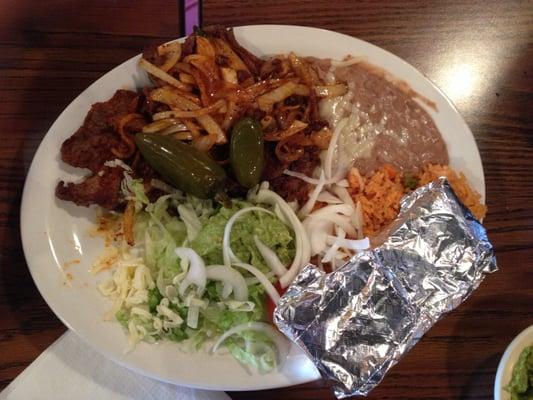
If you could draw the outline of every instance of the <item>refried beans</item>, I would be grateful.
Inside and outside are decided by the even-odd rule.
[[[367,63],[361,62],[352,65],[331,69],[329,61],[315,59],[315,64],[329,81],[343,82],[347,84],[349,89],[346,95],[322,100],[320,104],[320,116],[328,122],[333,129],[342,118],[349,117],[347,126],[339,138],[338,146],[341,160],[347,163],[352,163],[363,174],[371,173],[384,164],[390,164],[405,172],[417,172],[424,164],[448,164],[448,153],[442,137],[430,115],[414,98],[419,96],[404,83],[391,81],[384,71]]]

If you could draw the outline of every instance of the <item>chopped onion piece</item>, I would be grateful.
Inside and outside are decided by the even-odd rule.
[[[245,278],[246,284],[249,286],[259,283],[259,281],[254,275],[253,277],[249,277]],[[272,272],[274,271],[270,271],[264,274],[269,280],[275,276],[276,275]]]
[[[336,205],[330,205],[319,209],[314,212],[309,216],[314,217],[321,217],[324,215],[333,214],[331,213],[336,213],[348,216],[350,215],[354,212],[353,208],[349,205],[345,204],[338,204]]]
[[[264,287],[267,293],[275,305],[279,302],[280,296],[277,290],[264,274],[259,270],[251,265],[244,263],[239,262],[232,264],[238,267],[246,270],[255,276]]]
[[[311,247],[309,239],[301,222],[296,215],[294,211],[284,199],[274,192],[268,190],[268,184],[264,182],[257,189],[253,189],[249,192],[248,199],[255,203],[266,203],[274,206],[278,205],[281,213],[283,213],[290,224],[295,234],[296,248],[295,257],[287,273],[280,278],[280,284],[283,289],[291,283],[302,267],[308,263],[311,256]]]
[[[353,237],[357,237],[357,232],[352,224],[349,216],[344,216],[339,214],[334,213],[326,214],[319,218],[332,222],[335,226],[343,229],[349,235]]]
[[[342,118],[338,123],[334,131],[327,150],[326,155],[324,162],[324,167],[326,178],[329,179],[332,177],[333,171],[333,160],[337,146],[337,142],[340,136],[340,134],[346,126],[348,122],[348,118]]]
[[[317,185],[319,181],[319,179],[312,178],[302,173],[286,169],[282,172],[286,175],[301,179],[305,182],[310,184]]]
[[[317,218],[307,217],[303,224],[305,228],[310,241],[311,249],[311,254],[314,255],[318,254],[325,250],[326,246],[326,237],[327,233],[331,228],[332,222],[323,219]]]
[[[340,246],[340,240],[344,239],[346,237],[346,233],[341,227],[337,236],[333,241],[333,243],[330,243],[331,246],[325,254],[323,258],[322,257],[322,262],[331,262],[336,254]]]
[[[139,61],[139,66],[152,75],[175,87],[184,91],[190,91],[191,86],[183,83],[156,66],[146,60],[146,59],[142,58]]]
[[[359,251],[368,249],[370,246],[370,242],[368,238],[358,240],[348,239],[340,239],[336,237],[331,235],[327,235],[326,240],[328,244],[338,243],[340,247],[351,250]]]
[[[318,184],[320,180],[319,179],[310,177],[302,173],[286,169],[282,172],[286,175],[294,177],[302,180],[307,183],[314,185]],[[326,185],[334,184],[338,182],[342,179],[342,174],[336,174],[333,178],[324,180]]]
[[[235,213],[227,222],[224,229],[223,240],[223,259],[224,265],[230,267],[232,262],[243,262],[237,258],[233,252],[230,246],[230,240],[231,232],[233,225],[239,217],[248,212],[254,211],[258,211],[265,212],[272,215],[274,214],[270,211],[261,207],[248,207],[240,210]]]
[[[300,218],[307,216],[313,209],[316,203],[318,196],[322,190],[325,184],[325,177],[324,172],[325,171],[321,170],[319,181],[315,187],[308,200],[302,208],[300,209],[299,214]]]
[[[347,189],[343,187],[336,184],[333,188],[334,193],[338,195],[341,200],[345,203],[350,205],[354,211],[350,217],[353,225],[357,233],[352,235],[352,236],[360,238],[362,237],[362,225],[358,216],[356,206],[352,198]]]
[[[267,246],[254,234],[254,241],[261,255],[267,264],[276,275],[280,277],[286,273],[287,271],[286,267],[282,264],[277,255],[274,251]]]
[[[248,288],[246,282],[241,274],[233,268],[222,265],[212,265],[207,267],[206,268],[206,276],[208,280],[215,280],[223,282],[224,286],[224,289],[226,289],[226,285],[231,286],[234,296],[235,300],[242,301],[246,301],[248,298]]]
[[[223,283],[223,284],[221,296],[222,299],[225,299],[229,297],[233,290],[233,286],[230,284],[226,282]]]
[[[352,217],[355,213],[354,207],[347,204],[335,204],[326,206],[312,213],[304,220],[303,225],[309,238],[313,255],[322,253],[326,248],[328,244],[332,246],[332,243],[327,243],[327,235],[330,235],[336,227],[341,229],[349,235],[353,237],[357,237],[358,233],[351,221]]]
[[[343,202],[342,200],[332,194],[328,191],[322,191],[318,196],[317,201],[329,204],[342,204]]]
[[[260,96],[256,99],[258,105],[260,109],[268,113],[272,110],[272,106],[276,103],[282,101],[293,94],[297,86],[297,84],[291,81],[285,83],[277,88],[267,93]]]
[[[319,218],[327,220],[332,222],[336,225],[343,228],[347,233],[349,235],[355,237],[357,236],[357,232],[354,226],[352,221],[352,217],[356,211],[351,207],[345,204],[339,205],[330,205],[323,208],[310,215],[314,218]],[[346,209],[342,209],[341,206],[348,208]]]
[[[349,205],[355,210],[355,204],[347,189],[344,187],[340,186],[337,184],[335,184],[332,189],[335,194],[339,197],[342,202]]]
[[[339,186],[347,188],[349,187],[349,183],[347,179],[344,178],[337,182],[335,183]]]
[[[198,327],[199,307],[197,306],[191,306],[188,308],[187,317],[187,326],[193,329],[195,329]]]
[[[171,88],[164,87],[153,90],[150,94],[150,98],[154,100],[169,105],[170,109],[177,110],[196,111],[201,110],[201,107],[183,94],[171,89]],[[198,115],[196,119],[209,135],[213,137],[217,144],[221,144],[226,143],[226,136],[218,124],[208,113],[204,115]]]
[[[179,289],[180,295],[183,295],[190,284],[196,284],[198,295],[200,295],[204,292],[206,283],[206,273],[205,264],[201,257],[191,248],[179,247],[174,250],[176,254],[180,259],[185,260],[189,263],[189,268],[186,276],[181,283]]]
[[[200,108],[192,107],[192,110],[180,110],[176,109],[169,111],[164,111],[153,115],[153,120],[161,120],[161,116],[166,116],[166,118],[195,118],[212,113],[220,109],[226,105],[225,99],[220,99],[214,103],[204,108]],[[190,106],[187,108],[191,108]]]

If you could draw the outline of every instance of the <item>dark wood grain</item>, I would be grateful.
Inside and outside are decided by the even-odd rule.
[[[32,281],[23,256],[19,227],[19,210],[24,179],[34,154],[42,138],[62,110],[84,89],[109,70],[138,53],[149,44],[174,38],[178,34],[176,1],[165,0],[135,1],[126,0],[85,2],[53,0],[47,1],[16,0],[12,1],[0,1],[0,110],[0,351],[0,388],[8,384],[47,347],[67,329],[53,314],[41,297]]]
[[[277,0],[263,3],[245,0],[209,0],[204,2],[204,24],[238,25],[264,23],[298,24],[331,29],[357,37],[387,49],[411,63],[438,85],[454,102],[474,133],[484,163],[489,211],[486,224],[495,248],[501,270],[485,280],[474,296],[437,324],[389,374],[372,394],[370,399],[491,399],[494,377],[498,361],[507,345],[518,332],[533,322],[533,8],[529,1],[409,1],[381,2]],[[44,303],[31,280],[22,254],[19,229],[19,207],[24,178],[37,146],[51,124],[65,106],[86,87],[105,72],[138,52],[148,43],[174,37],[178,31],[176,2],[163,0],[73,1],[5,1],[0,2],[0,247],[0,387],[5,386],[66,329]],[[270,391],[231,393],[233,399],[333,399],[330,386],[319,380],[310,384]]]

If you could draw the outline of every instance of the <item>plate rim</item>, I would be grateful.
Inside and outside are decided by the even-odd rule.
[[[94,350],[105,357],[122,366],[141,374],[157,380],[200,389],[238,391],[258,390],[280,388],[310,382],[317,378],[312,378],[296,380],[289,382],[281,382],[251,387],[237,387],[229,385],[222,387],[215,387],[204,384],[193,384],[168,380],[150,372],[149,370],[119,359],[116,355],[105,350],[97,345],[84,333],[76,329],[63,317],[58,309],[50,304],[56,303],[50,298],[50,294],[43,292],[44,285],[35,276],[36,266],[30,266],[29,257],[31,250],[31,244],[28,237],[27,227],[28,209],[32,204],[28,194],[30,190],[29,178],[34,174],[37,167],[36,161],[40,152],[44,151],[43,142],[50,133],[55,124],[71,112],[72,105],[85,96],[87,91],[96,86],[101,79],[119,69],[126,63],[138,58],[141,54],[137,54],[114,67],[100,76],[77,95],[61,112],[47,130],[34,154],[25,179],[20,208],[20,218],[19,222],[22,246],[27,266],[33,281],[39,293],[54,314],[68,329],[72,331]],[[466,122],[453,103],[435,83],[430,80],[427,76],[405,60],[385,49],[374,44],[346,34],[327,29],[296,25],[272,24],[260,24],[256,25],[246,25],[233,27],[237,30],[269,28],[275,30],[288,28],[318,31],[324,34],[331,34],[340,35],[350,40],[354,40],[377,49],[385,54],[422,77],[441,97],[458,117],[463,129],[469,133],[475,145],[476,153],[481,168],[480,185],[482,189],[481,195],[484,202],[485,198],[485,179],[483,165],[475,138]],[[184,40],[184,36],[171,41]],[[393,75],[395,71],[388,71]]]

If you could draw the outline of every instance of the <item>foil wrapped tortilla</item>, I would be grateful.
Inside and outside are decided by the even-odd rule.
[[[373,249],[358,254],[338,270],[327,274],[310,264],[303,269],[281,299],[275,311],[274,320],[280,330],[303,349],[317,367],[324,378],[335,381],[334,391],[338,398],[368,394],[383,378],[386,373],[423,335],[443,315],[461,304],[481,282],[486,274],[497,270],[493,249],[482,226],[458,199],[445,179],[441,178],[404,197],[398,219],[373,241]]]

